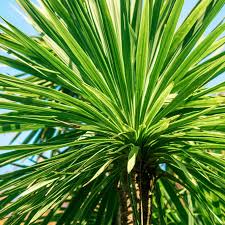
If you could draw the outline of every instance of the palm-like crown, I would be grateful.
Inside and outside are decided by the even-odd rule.
[[[14,142],[25,131],[29,131],[21,145],[1,146],[0,150],[7,151],[0,156],[0,166],[15,165],[18,170],[0,176],[0,218],[8,218],[6,224],[14,225],[23,224],[47,224],[51,221],[57,221],[57,225],[66,224],[98,225],[125,224],[150,224],[150,220],[155,224],[222,224],[224,220],[225,184],[224,180],[225,164],[223,160],[223,152],[225,144],[225,98],[218,94],[224,90],[225,82],[209,87],[205,85],[225,71],[225,53],[216,51],[225,44],[225,37],[221,37],[225,29],[225,25],[222,21],[211,33],[202,38],[208,26],[225,4],[225,0],[201,0],[181,25],[178,24],[184,0],[63,0],[40,0],[40,5],[33,4],[31,0],[18,0],[19,4],[26,12],[30,21],[40,34],[36,37],[27,35],[5,20],[5,25],[0,24],[0,47],[8,52],[12,56],[0,56],[0,62],[23,72],[14,76],[0,74],[0,107],[11,111],[0,115],[0,133],[17,132]],[[30,159],[29,165],[22,165],[17,161],[26,158]]]

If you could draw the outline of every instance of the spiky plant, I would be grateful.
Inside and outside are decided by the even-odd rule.
[[[208,36],[203,35],[211,22],[225,4],[225,0],[200,0],[182,24],[177,23],[185,0],[40,0],[40,5],[33,4],[31,0],[17,0],[40,35],[28,36],[7,21],[0,25],[0,47],[11,55],[0,57],[0,62],[23,72],[15,76],[0,74],[0,107],[9,111],[0,115],[1,133],[13,132],[17,134],[13,141],[26,131],[27,136],[21,145],[12,145],[0,147],[4,152],[0,158],[0,166],[11,165],[17,166],[15,171],[0,175],[0,218],[6,218],[6,225],[48,224],[53,221],[58,225],[66,224],[99,225],[159,225],[200,225],[221,224],[225,223],[225,166],[223,151],[225,147],[225,98],[219,94],[225,87],[225,82],[209,87],[207,83],[217,77],[225,71],[225,52],[217,52],[225,42],[225,37],[221,37],[225,29],[225,25],[222,21]],[[22,159],[29,159],[31,163],[24,165],[18,162]]]

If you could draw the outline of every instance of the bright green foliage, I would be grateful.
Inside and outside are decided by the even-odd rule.
[[[200,0],[184,22],[178,28],[178,23],[184,0],[40,0],[40,5],[34,5],[31,0],[18,0],[19,5],[24,9],[40,35],[36,37],[28,36],[6,21],[0,25],[0,47],[8,52],[10,56],[0,56],[0,62],[23,72],[16,76],[0,74],[0,108],[11,111],[0,115],[0,133],[17,132],[14,143],[24,131],[30,131],[21,145],[1,146],[0,166],[16,165],[18,170],[0,176],[0,218],[9,217],[5,225],[32,224],[46,225],[51,221],[57,221],[57,225],[68,224],[107,225],[120,224],[119,218],[120,199],[117,189],[128,176],[128,182],[140,164],[154,171],[156,182],[153,195],[153,205],[152,224],[200,225],[225,224],[225,165],[223,149],[225,151],[225,98],[218,93],[225,91],[225,82],[206,89],[205,85],[225,71],[225,51],[218,51],[225,42],[225,37],[221,37],[225,30],[225,23],[221,22],[211,33],[205,36],[204,32],[224,5],[225,0]],[[133,213],[135,219],[134,224],[141,224],[139,206],[135,199],[134,185],[130,185],[130,190]],[[28,158],[33,163],[29,166],[20,166],[17,161]]]

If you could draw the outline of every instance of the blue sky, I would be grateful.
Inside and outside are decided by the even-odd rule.
[[[28,24],[25,20],[17,11],[19,8],[16,3],[16,0],[0,0],[0,16],[4,18],[18,27],[28,34],[35,34],[35,30],[33,29],[31,25]],[[180,20],[180,22],[185,19],[185,18],[192,8],[198,1],[199,0],[186,0]],[[209,28],[206,33],[207,33],[212,29],[224,18],[225,12],[225,6],[221,11],[220,13],[213,22]],[[12,134],[3,134],[5,135],[0,135],[0,145],[4,145],[8,144],[10,139],[12,138]],[[11,73],[14,71],[6,67],[0,65],[0,73]],[[223,74],[218,78],[213,81],[210,85],[213,85],[220,82],[225,79],[225,75]]]

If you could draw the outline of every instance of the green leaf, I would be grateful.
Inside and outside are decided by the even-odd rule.
[[[139,151],[139,147],[137,146],[132,146],[128,156],[127,169],[128,174],[132,171],[136,163],[137,156]]]
[[[33,192],[34,192],[39,189],[48,185],[52,183],[56,180],[56,178],[51,180],[40,182],[38,183],[33,185],[26,190],[26,191],[21,194],[21,198],[22,197],[26,195],[30,194]]]
[[[104,164],[96,173],[84,186],[88,185],[90,183],[103,173],[112,162],[112,160],[110,160]]]

